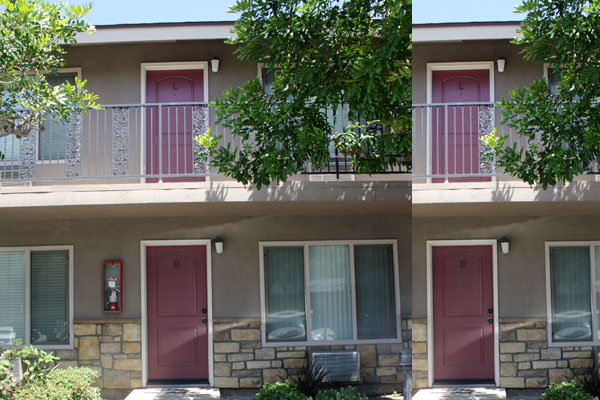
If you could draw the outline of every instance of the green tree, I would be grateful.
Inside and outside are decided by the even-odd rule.
[[[86,83],[76,79],[75,86],[67,83],[56,86],[50,85],[46,79],[48,75],[57,73],[58,68],[64,65],[65,44],[76,43],[76,34],[81,32],[92,33],[94,28],[82,20],[90,9],[90,5],[60,5],[38,0],[0,0],[0,137],[14,134],[19,137],[28,135],[33,130],[38,128],[41,121],[46,118],[51,118],[57,121],[69,121],[73,112],[83,111],[87,107],[96,107],[95,101],[97,97],[83,88]]]
[[[300,170],[308,160],[319,169],[329,161],[329,145],[333,141],[338,150],[350,158],[355,169],[362,173],[376,173],[390,166],[410,166],[411,142],[411,0],[238,0],[231,10],[242,14],[233,29],[237,37],[229,42],[237,46],[237,58],[264,64],[274,80],[266,92],[259,79],[252,80],[240,87],[225,91],[220,99],[216,100],[216,123],[231,130],[234,136],[241,138],[242,146],[211,147],[209,151],[213,167],[241,182],[261,185],[283,181]],[[326,110],[336,110],[341,103],[349,106],[349,118],[358,124],[335,132]],[[206,133],[200,143],[212,143]]]
[[[551,89],[547,81],[543,79],[533,81],[529,86],[511,91],[508,97],[501,101],[503,123],[514,129],[528,146],[507,145],[507,137],[494,132],[483,140],[493,148],[489,155],[496,158],[496,165],[503,168],[508,173],[530,184],[540,184],[545,188],[560,182],[565,183],[587,170],[591,162],[598,160],[600,153],[600,36],[600,0],[526,0],[517,10],[528,14],[521,25],[522,39],[515,42],[523,45],[522,53],[526,59],[549,64],[550,70],[555,78]]]

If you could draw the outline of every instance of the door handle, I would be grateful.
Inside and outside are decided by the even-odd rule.
[[[202,313],[206,314],[207,313],[207,309],[205,308],[201,310],[202,312]]]
[[[206,323],[209,321],[205,318],[201,320],[202,322],[206,324]]]
[[[493,309],[491,308],[490,308],[487,310],[489,314],[492,314],[493,313]]]
[[[493,323],[493,318],[490,318],[488,319],[487,320],[488,323]]]

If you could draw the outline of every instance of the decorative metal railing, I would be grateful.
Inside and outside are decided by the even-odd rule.
[[[234,147],[242,146],[240,139],[221,127],[209,124],[214,118],[207,103],[166,103],[162,104],[134,104],[106,105],[97,110],[91,109],[88,113],[74,116],[69,123],[57,124],[47,120],[38,131],[33,131],[29,136],[18,139],[12,135],[0,139],[0,152],[5,157],[0,162],[0,183],[27,183],[41,181],[58,181],[73,180],[99,182],[119,180],[129,182],[195,181],[218,173],[208,165],[195,162],[195,155],[202,150],[192,138],[210,127],[213,133],[222,136],[222,145],[230,144]],[[308,163],[300,173],[332,175],[339,179],[346,175],[355,173],[349,160],[342,155],[336,153],[332,145],[331,160],[324,168],[316,169]],[[337,125],[346,123],[338,113],[343,114],[343,110],[332,110],[332,124]],[[390,169],[380,173],[401,172],[405,171]]]
[[[481,141],[482,136],[487,135],[495,128],[499,134],[509,136],[506,144],[511,146],[520,140],[513,130],[497,122],[501,120],[499,110],[493,103],[441,103],[439,104],[423,104],[413,105],[413,178],[432,178],[434,182],[453,181],[486,180],[494,176],[503,175],[503,171],[497,168],[493,160],[486,156],[487,149]]]

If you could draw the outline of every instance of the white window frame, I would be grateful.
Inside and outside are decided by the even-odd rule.
[[[261,312],[261,339],[263,347],[294,346],[320,346],[393,343],[402,343],[401,312],[399,281],[399,270],[397,240],[339,240],[317,241],[277,241],[259,242],[260,290]],[[344,245],[349,246],[350,256],[350,268],[352,291],[352,309],[353,339],[343,340],[312,340],[311,335],[310,303],[309,246]],[[304,286],[306,329],[306,339],[299,341],[267,341],[267,320],[264,249],[274,247],[302,247],[304,252]],[[354,247],[362,245],[392,245],[393,253],[394,286],[396,334],[396,338],[374,339],[358,339],[358,333],[356,309],[356,293],[355,270]]]
[[[595,283],[596,279],[595,267],[596,257],[595,247],[600,245],[600,241],[546,241],[545,246],[546,298],[547,318],[547,333],[548,343],[550,347],[595,346],[600,345],[600,339],[598,336],[598,319],[597,321],[598,312]],[[590,307],[592,319],[592,341],[554,341],[552,336],[553,328],[552,288],[551,285],[552,281],[551,276],[550,249],[554,247],[585,247],[589,247],[590,255],[590,289],[591,293],[590,300]]]
[[[53,246],[34,246],[12,247],[4,247],[0,248],[0,253],[5,252],[25,252],[26,279],[25,284],[25,338],[21,347],[30,344],[37,348],[50,350],[67,349],[74,349],[74,330],[73,326],[74,316],[74,298],[73,294],[74,286],[73,281],[74,249],[73,245],[57,245]],[[61,251],[67,250],[69,255],[68,270],[68,304],[69,344],[39,344],[31,343],[31,253],[38,251]]]

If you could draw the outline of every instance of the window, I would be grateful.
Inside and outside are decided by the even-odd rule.
[[[374,342],[381,341],[400,342],[398,279],[396,273],[395,241],[380,241],[338,242],[327,242],[261,243],[261,281],[263,342],[272,344],[293,342],[317,345],[337,343]]]
[[[596,277],[600,277],[600,242],[586,242],[570,243],[547,243],[547,289],[548,324],[550,343],[558,345],[588,343],[600,343],[600,333],[598,329],[600,290],[600,284]]]
[[[70,347],[72,343],[72,312],[70,301],[72,295],[70,274],[71,270],[72,247],[45,247],[0,249],[0,305],[0,346],[12,345],[19,339],[22,343],[55,348]]]
[[[49,118],[42,123],[40,129],[38,151],[38,160],[42,161],[59,160],[65,160],[67,131],[68,128],[66,122],[56,122]],[[48,83],[52,86],[57,86],[67,82],[74,86],[77,72],[69,72],[67,73],[60,73],[47,77]]]

